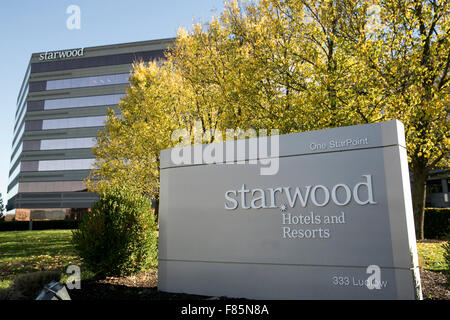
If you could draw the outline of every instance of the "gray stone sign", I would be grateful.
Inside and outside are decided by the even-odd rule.
[[[403,126],[398,120],[380,123],[277,136],[272,138],[254,138],[241,141],[241,147],[234,141],[205,145],[174,148],[161,151],[159,251],[159,289],[163,291],[257,299],[421,299],[421,294],[407,158]],[[232,161],[232,150],[239,161]]]

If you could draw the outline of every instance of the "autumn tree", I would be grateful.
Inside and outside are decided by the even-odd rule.
[[[100,193],[112,186],[117,185],[128,186],[140,191],[148,197],[158,201],[159,177],[159,156],[161,149],[172,147],[171,132],[186,123],[183,115],[189,113],[182,110],[185,103],[186,95],[182,94],[181,87],[176,83],[180,80],[170,72],[170,67],[167,63],[164,69],[158,66],[158,62],[152,62],[148,64],[141,62],[134,65],[126,97],[120,102],[118,115],[111,108],[108,112],[105,129],[97,135],[97,144],[93,151],[96,158],[95,164],[96,170],[91,171],[86,183],[90,190]]]
[[[373,78],[373,87],[378,88],[380,103],[383,113],[379,120],[398,119],[404,123],[406,136],[409,165],[412,173],[413,201],[416,235],[418,239],[424,239],[424,214],[427,179],[433,169],[449,167],[449,78],[450,56],[450,3],[446,1],[431,0],[399,1],[388,0],[376,2],[378,8],[377,25],[360,36],[355,43],[355,51],[366,65],[365,74]]]
[[[255,5],[249,5],[243,13],[236,3],[231,3],[220,17],[204,32],[198,26],[190,36],[178,39],[173,56],[184,72],[183,77],[193,79],[201,77],[199,84],[214,83],[218,88],[214,94],[228,117],[227,124],[236,127],[277,128],[284,133],[398,119],[404,123],[413,187],[413,205],[417,238],[423,239],[426,181],[433,169],[447,167],[449,146],[448,97],[448,72],[450,60],[449,31],[449,1],[373,1],[305,0],[293,1],[261,0]],[[206,52],[216,52],[215,58],[206,54],[207,60],[189,58],[189,51],[195,56]],[[216,34],[222,34],[221,42],[217,41]]]
[[[227,4],[224,11],[207,25],[195,24],[191,31],[180,30],[176,40],[167,53],[165,63],[136,64],[127,96],[120,105],[121,117],[110,113],[105,131],[99,135],[96,151],[98,170],[89,184],[94,188],[106,183],[130,183],[138,185],[144,192],[157,198],[159,170],[158,165],[159,151],[174,144],[170,136],[173,130],[185,127],[192,131],[195,122],[200,122],[202,132],[230,128],[277,129],[282,133],[287,133],[397,119],[405,124],[410,167],[413,174],[414,213],[418,239],[423,237],[424,196],[426,179],[432,169],[448,165],[448,131],[449,5],[447,1],[279,0],[261,0],[240,7],[236,1]]]

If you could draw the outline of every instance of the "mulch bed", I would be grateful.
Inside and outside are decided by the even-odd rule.
[[[211,297],[186,294],[180,294],[159,292],[157,288],[157,270],[151,270],[134,276],[124,277],[112,277],[102,280],[83,280],[81,290],[70,290],[69,294],[73,300],[196,300],[207,299]],[[444,300],[450,300],[450,288],[446,280],[446,276],[442,273],[425,270],[420,270],[423,295],[423,299]]]
[[[150,270],[134,276],[122,277],[110,277],[103,280],[87,280],[81,281],[81,290],[70,290],[69,294],[72,300],[197,300],[209,298],[207,297],[187,294],[167,293],[158,291],[157,286],[157,270]]]
[[[422,288],[423,299],[442,300],[450,300],[450,286],[447,282],[446,275],[440,272],[425,270],[421,269],[420,273]]]

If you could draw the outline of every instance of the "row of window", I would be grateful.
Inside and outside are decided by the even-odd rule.
[[[96,142],[96,138],[92,137],[86,138],[80,138],[62,139],[58,139],[40,140],[40,150],[49,150],[68,149],[72,149],[91,148],[95,146]]]
[[[76,149],[91,148],[95,146],[96,142],[96,137],[89,137],[87,138],[81,138],[59,139],[37,140],[33,140],[25,141],[20,144],[19,148],[15,154],[12,158],[10,164],[10,169],[15,164],[22,151],[51,150]],[[19,164],[9,178],[9,182],[13,181],[20,171],[21,165]]]
[[[118,104],[120,102],[121,98],[125,97],[125,94],[113,94],[111,95],[106,95],[94,96],[71,98],[45,100],[44,105],[44,110],[50,110],[68,108],[72,108],[94,106],[100,106],[105,105],[109,106]]]
[[[92,127],[103,127],[107,116],[94,116],[92,117],[63,118],[58,119],[34,120],[26,121],[25,126],[25,131],[36,131],[58,129],[85,128]]]
[[[103,127],[107,116],[95,116],[93,117],[86,117],[72,118],[56,119],[40,120],[28,121],[25,127],[23,125],[21,130],[17,135],[13,142],[13,146],[12,150],[16,150],[11,157],[10,167],[15,164],[23,149],[23,142],[26,146],[25,151],[36,150],[72,149],[85,148],[91,148],[96,145],[95,138],[90,137],[86,138],[60,139],[56,139],[42,140],[39,145],[36,145],[36,141],[29,141],[21,142],[21,138],[26,126],[28,131],[39,130],[64,129],[91,127]]]
[[[84,117],[74,118],[54,119],[42,120],[42,130],[61,129],[77,128],[88,127],[96,127],[103,126],[107,116],[95,116],[93,117]]]
[[[14,187],[9,190],[8,195],[8,199],[10,199],[16,195],[20,191],[21,193],[38,192],[77,192],[86,190],[86,186],[84,185],[83,181],[52,181],[50,182],[24,182],[16,183]]]
[[[50,160],[28,161],[22,161],[21,166],[21,172],[36,171],[55,171],[78,170],[88,170],[92,169],[95,159],[65,159],[61,160]]]
[[[96,76],[68,79],[54,80],[50,80],[46,82],[46,90],[53,90],[73,88],[89,87],[96,86],[100,86],[116,84],[124,84],[128,83],[129,74],[127,73],[125,74],[119,74]]]
[[[88,137],[86,138],[79,138],[59,139],[37,140],[31,140],[22,142],[17,150],[11,159],[11,166],[16,162],[22,151],[52,150],[72,149],[76,149],[91,148],[95,146],[96,142],[96,137]]]

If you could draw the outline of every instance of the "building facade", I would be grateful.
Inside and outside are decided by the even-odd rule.
[[[449,170],[435,170],[431,172],[431,176],[427,182],[426,207],[441,208],[445,208],[450,207],[450,185]]]
[[[125,94],[132,63],[141,60],[146,61],[164,58],[164,51],[174,39],[158,40],[37,53],[32,54],[17,100],[9,177],[7,210],[9,214],[15,214],[15,220],[79,218],[82,213],[86,212],[97,199],[96,195],[87,191],[83,181],[88,175],[94,160],[91,149],[95,144],[95,138],[99,130],[103,129],[107,108],[114,108],[117,112],[117,105]]]

